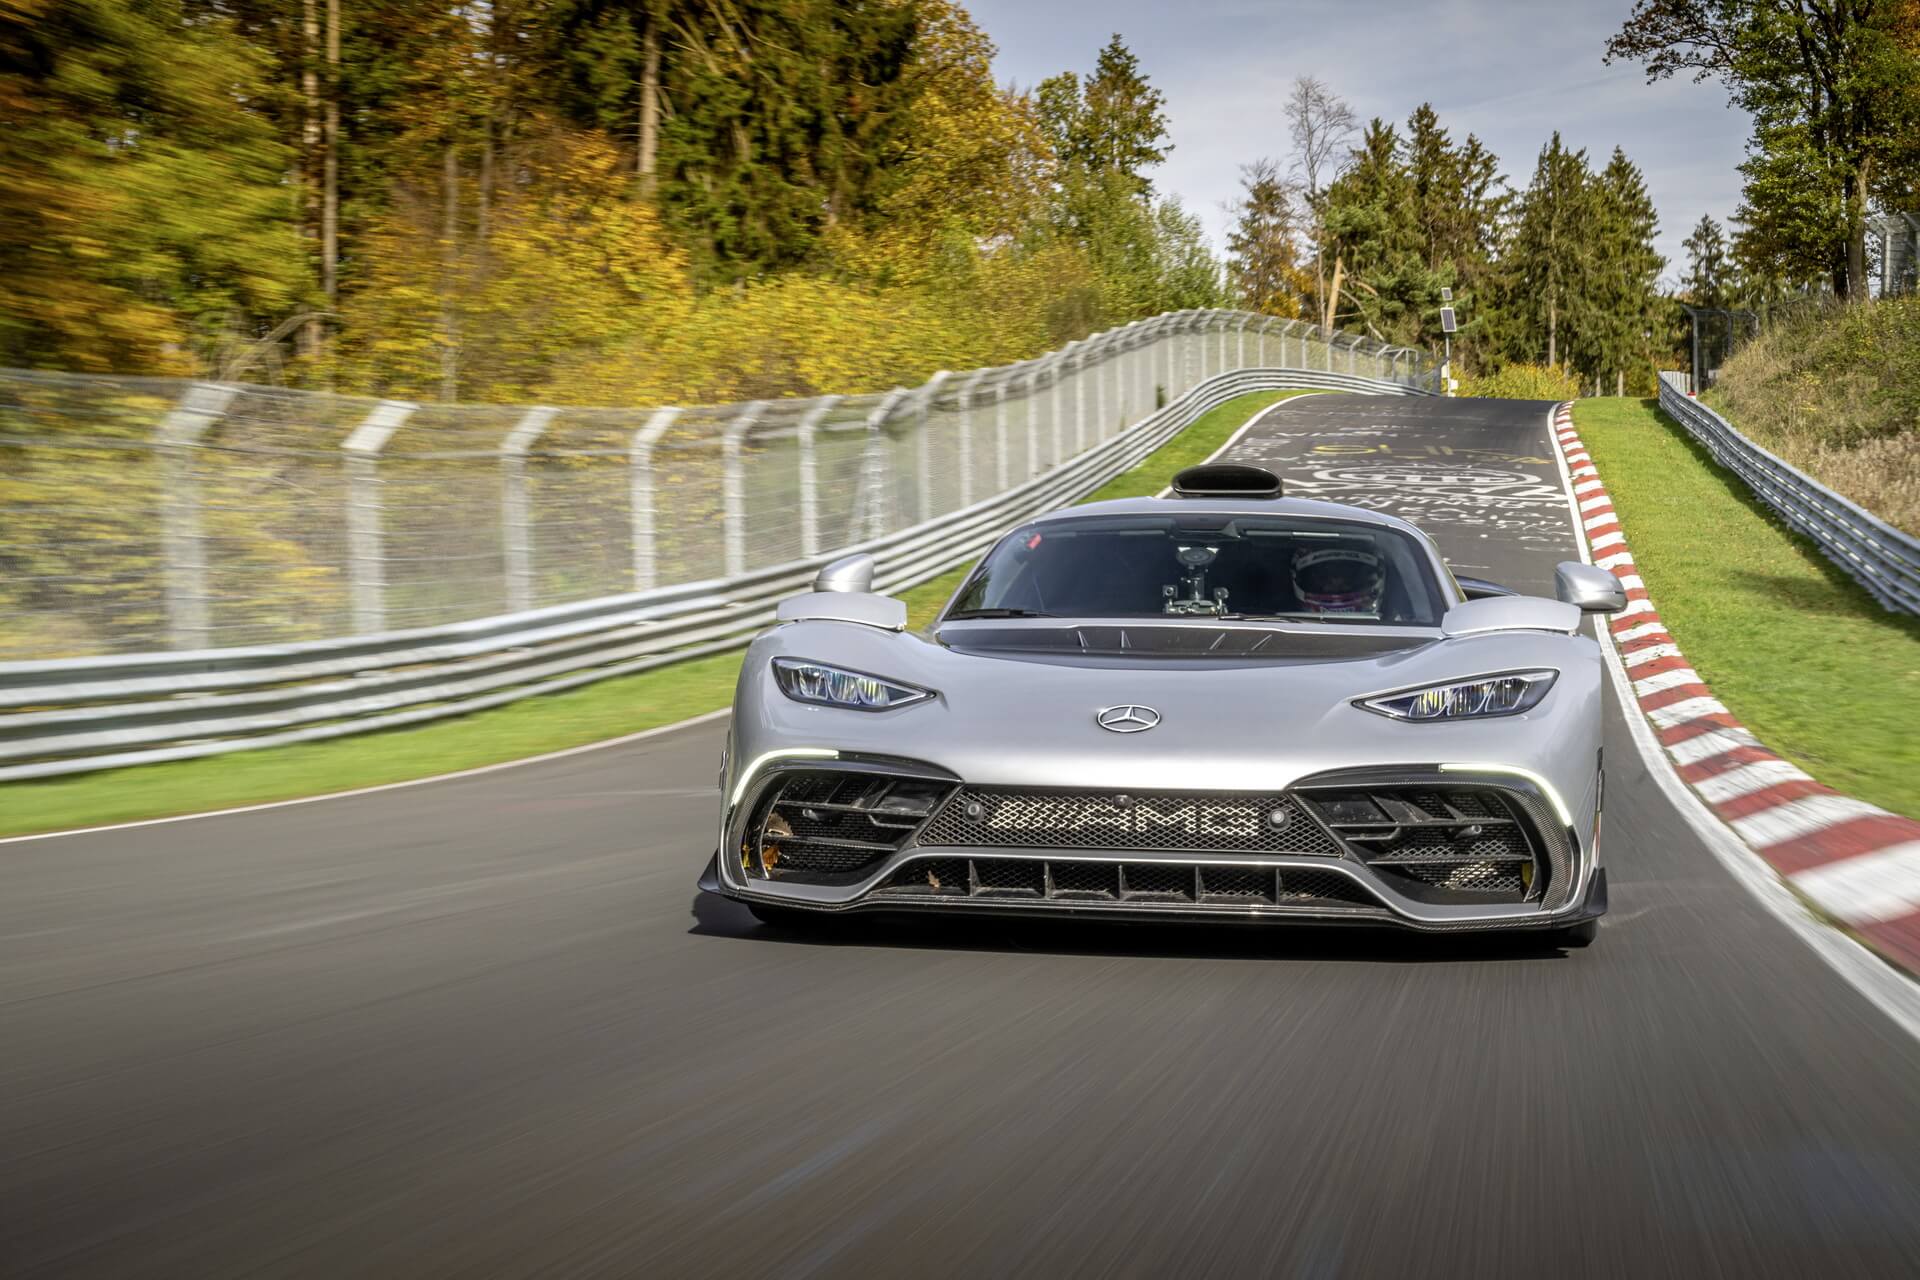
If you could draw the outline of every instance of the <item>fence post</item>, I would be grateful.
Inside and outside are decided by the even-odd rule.
[[[963,509],[972,505],[974,486],[974,448],[975,444],[973,398],[975,388],[989,371],[982,369],[973,373],[962,386],[957,396],[959,449],[961,461],[959,484],[959,507]]]
[[[530,409],[509,432],[502,442],[502,525],[507,611],[513,613],[533,608],[533,580],[531,514],[529,497],[526,486],[526,458],[531,447],[546,430],[557,413],[557,409],[542,406]]]
[[[155,432],[163,466],[162,527],[165,602],[170,646],[175,649],[203,649],[211,642],[204,533],[199,488],[191,452],[222,417],[239,389],[211,383],[193,383]]]
[[[1009,374],[996,380],[995,389],[996,471],[997,492],[1004,493],[1011,487],[1009,430],[1010,426],[1006,401],[1008,384],[1013,376]]]
[[[1235,361],[1237,370],[1247,368],[1245,348],[1245,333],[1247,324],[1251,316],[1247,314],[1243,314],[1236,329]]]
[[[630,487],[630,520],[635,591],[645,591],[657,586],[657,538],[653,454],[654,448],[683,410],[678,407],[663,407],[654,411],[643,425],[632,434],[629,447]]]
[[[1350,340],[1347,351],[1347,371],[1349,375],[1357,374],[1356,365],[1357,348],[1360,341],[1359,335],[1355,335]]]
[[[383,542],[383,506],[379,500],[378,459],[392,435],[417,408],[416,404],[400,401],[381,401],[348,437],[343,446],[348,484],[347,508],[349,580],[355,634],[380,632],[386,628],[386,583]]]
[[[878,538],[886,533],[890,503],[887,499],[884,428],[887,419],[906,393],[904,388],[895,388],[886,394],[866,419],[867,437],[863,466],[862,494],[865,498],[865,519],[868,527],[867,538]]]
[[[1086,449],[1086,434],[1088,421],[1086,388],[1087,358],[1094,339],[1083,340],[1086,345],[1076,344],[1073,358],[1074,378],[1074,455],[1077,456]],[[1056,457],[1056,466],[1060,460]]]
[[[726,576],[735,577],[745,573],[747,568],[746,535],[747,506],[743,459],[744,437],[765,410],[766,401],[755,401],[745,405],[726,423],[722,433],[723,474],[722,478],[724,569]]]
[[[819,520],[818,470],[816,446],[816,433],[819,425],[842,397],[836,396],[822,397],[802,416],[797,425],[799,497],[800,506],[801,552],[803,558],[811,559],[822,554]]]
[[[1063,457],[1064,441],[1062,417],[1063,412],[1064,370],[1066,361],[1077,343],[1069,343],[1064,349],[1042,359],[1049,365],[1050,385],[1049,389],[1050,413],[1049,433],[1050,447],[1049,466],[1057,466]]]
[[[1175,369],[1176,349],[1178,345],[1178,324],[1168,322],[1163,337],[1165,360],[1165,375],[1164,392],[1169,403],[1177,394],[1175,387]]]
[[[941,387],[951,375],[950,371],[941,370],[935,373],[916,395],[913,430],[916,436],[916,492],[918,521],[923,523],[933,518],[931,436],[929,426],[933,403]]]

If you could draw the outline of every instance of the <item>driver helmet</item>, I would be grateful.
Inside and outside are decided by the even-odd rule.
[[[1296,551],[1292,567],[1292,579],[1297,597],[1305,609],[1317,612],[1376,614],[1379,610],[1384,584],[1384,574],[1380,558],[1376,553],[1353,546],[1323,546]]]

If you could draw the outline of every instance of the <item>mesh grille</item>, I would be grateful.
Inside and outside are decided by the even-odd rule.
[[[1509,862],[1447,862],[1424,864],[1377,865],[1382,870],[1407,877],[1435,887],[1453,890],[1518,894],[1527,887],[1521,872],[1522,864]]]
[[[1044,864],[1010,859],[975,860],[974,866],[978,892],[988,894],[1031,894],[1039,897],[1044,891]]]
[[[844,873],[858,870],[885,856],[884,851],[826,845],[814,845],[774,841],[767,847],[780,850],[777,857],[769,856],[763,847],[763,854],[769,867],[775,874],[790,872]]]
[[[1128,794],[1084,791],[1037,791],[967,788],[949,799],[919,837],[922,846],[961,846],[1279,853],[1339,856],[1339,845],[1293,800],[1279,796],[1200,794]]]
[[[1306,900],[1318,900],[1366,904],[1371,904],[1373,899],[1347,878],[1334,873],[1284,869],[1280,876],[1280,898],[1282,902]]]
[[[1194,871],[1192,867],[1157,864],[1126,864],[1122,869],[1125,893],[1129,897],[1149,897],[1192,900],[1194,893]]]
[[[1220,866],[1205,866],[1200,869],[1202,898],[1209,900],[1243,900],[1250,903],[1275,901],[1275,872],[1269,868],[1243,868]]]
[[[1057,862],[1050,864],[1055,896],[1093,896],[1110,898],[1119,897],[1118,864],[1101,863]]]

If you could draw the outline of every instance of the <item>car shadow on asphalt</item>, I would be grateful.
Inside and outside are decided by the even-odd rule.
[[[1094,956],[1410,964],[1465,963],[1563,959],[1570,953],[1553,934],[1538,931],[1477,934],[1427,934],[1383,926],[1224,922],[1202,926],[1179,923],[1103,922],[1062,919],[1025,921],[1002,916],[888,915],[823,916],[796,929],[759,922],[744,906],[709,893],[696,893],[691,904],[692,935],[737,939],[742,942],[794,946],[888,948]]]

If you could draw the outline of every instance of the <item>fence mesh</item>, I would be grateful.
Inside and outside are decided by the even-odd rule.
[[[1416,384],[1431,379],[1423,357],[1289,320],[1203,310],[1140,321],[1018,365],[951,373],[895,393],[672,409],[427,405],[254,386],[0,370],[0,659],[42,658],[269,643],[419,627],[724,576],[817,556],[944,516],[1023,483],[1111,437],[1212,374],[1253,367],[1347,370]]]

